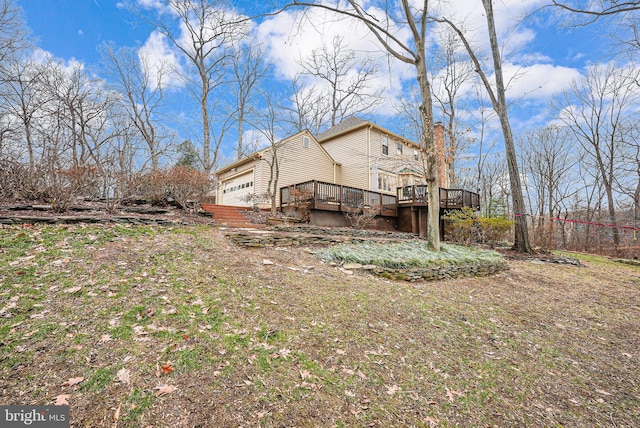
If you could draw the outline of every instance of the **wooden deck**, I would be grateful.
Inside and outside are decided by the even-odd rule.
[[[280,189],[280,207],[295,207],[305,205],[311,209],[346,212],[357,212],[367,209],[384,216],[397,216],[397,196],[377,192],[313,180]]]
[[[477,212],[480,208],[480,194],[462,189],[453,189],[439,188],[440,209],[454,209],[471,208]],[[397,195],[398,205],[403,206],[411,206],[428,207],[428,189],[426,185],[415,185],[398,188]]]
[[[398,207],[405,206],[428,207],[427,185],[417,185],[398,188],[395,195],[377,192],[313,180],[285,187],[280,189],[280,208],[305,206],[311,209],[331,211],[350,212],[357,212],[368,210],[383,216],[398,216]],[[440,188],[440,209],[460,209],[466,207],[479,211],[480,205],[480,199],[479,194],[461,189],[450,189]]]

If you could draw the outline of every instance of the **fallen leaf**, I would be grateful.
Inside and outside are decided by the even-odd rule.
[[[606,391],[598,389],[596,389],[596,393],[597,392],[603,395],[607,396],[611,396],[612,394]]]
[[[23,335],[22,338],[28,338],[32,336],[38,332],[39,330],[40,329],[35,329],[37,330],[34,330]]]
[[[291,352],[292,351],[286,348],[283,348],[273,355],[274,358],[283,358],[285,359],[290,356]]]
[[[161,373],[166,375],[174,371],[174,369],[171,365],[167,364],[163,364],[161,367]]]
[[[117,427],[118,422],[119,420],[121,409],[121,404],[120,404],[115,411],[113,419],[114,424],[114,428]]]
[[[100,341],[104,342],[113,340],[110,334],[103,334],[101,337]]]
[[[434,427],[438,425],[438,420],[428,416],[427,415],[426,419],[427,423],[428,421],[430,425],[430,427]]]
[[[353,392],[348,390],[345,390],[345,395],[352,398],[356,396],[357,395]]]
[[[145,329],[143,326],[137,325],[133,327],[133,330],[136,335],[147,335],[149,334]]]
[[[117,372],[117,379],[122,383],[128,385],[130,382],[130,373],[129,369],[123,368]]]
[[[54,405],[69,405],[69,404],[68,400],[73,396],[70,394],[63,394],[56,396],[54,403]]]
[[[165,385],[155,387],[154,389],[157,390],[156,393],[157,396],[166,395],[172,393],[176,390],[176,387],[169,385],[165,384]]]
[[[401,389],[396,385],[391,385],[393,386],[387,386],[387,394],[389,395],[393,395]]]
[[[346,355],[346,351],[345,351],[341,349],[336,349],[336,353],[339,355]]]
[[[454,396],[463,397],[464,397],[464,394],[454,390],[450,390],[449,388],[446,388],[447,394],[447,396],[450,402],[453,403],[454,401]]]
[[[303,380],[308,379],[314,378],[313,377],[313,375],[307,370],[301,370],[300,373],[300,375]]]
[[[75,378],[70,378],[61,385],[62,386],[73,386],[78,384],[84,381],[85,378],[83,377],[73,377]]]
[[[79,292],[82,288],[82,286],[77,286],[75,287],[69,288],[64,290],[63,292],[69,294],[71,294]]]

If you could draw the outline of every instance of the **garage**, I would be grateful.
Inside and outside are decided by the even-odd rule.
[[[221,204],[235,206],[247,206],[247,204],[240,199],[245,195],[250,193],[254,193],[254,169],[240,175],[235,176],[228,179],[223,182],[222,199]]]

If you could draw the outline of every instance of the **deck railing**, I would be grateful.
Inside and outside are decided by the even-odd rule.
[[[307,205],[312,209],[320,209],[332,211],[355,212],[367,210],[380,215],[389,216],[397,216],[397,196],[341,185],[313,180],[281,188],[280,193],[281,207]]]
[[[305,205],[312,209],[319,209],[332,211],[355,212],[371,210],[380,215],[389,216],[397,216],[397,207],[402,205],[423,206],[428,206],[428,189],[426,185],[418,185],[406,186],[397,188],[397,196],[393,195],[313,180],[280,188],[280,207]],[[440,207],[444,209],[459,209],[468,207],[478,211],[480,207],[480,196],[476,193],[461,189],[451,189],[439,188]]]
[[[480,207],[480,194],[462,189],[453,189],[439,188],[440,207],[444,209],[459,209],[467,207],[478,211]],[[398,205],[428,205],[428,189],[427,185],[413,185],[401,187],[397,189],[398,201]]]

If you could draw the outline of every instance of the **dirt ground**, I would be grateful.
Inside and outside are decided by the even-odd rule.
[[[207,225],[165,227],[109,225],[0,225],[0,404],[69,404],[73,427],[184,427],[397,426],[436,427],[457,426],[638,426],[640,419],[640,268],[595,257],[570,254],[582,260],[582,266],[562,265],[536,260],[509,260],[510,270],[492,277],[431,282],[403,282],[350,273],[319,261],[310,247],[246,249],[232,245],[225,237],[226,229]]]

